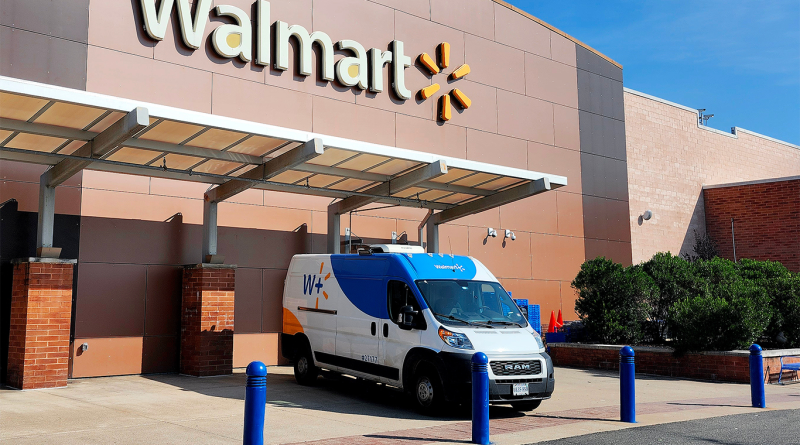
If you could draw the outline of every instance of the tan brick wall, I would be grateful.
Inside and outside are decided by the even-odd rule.
[[[235,268],[226,268],[195,266],[189,266],[184,269],[183,282],[180,365],[180,373],[197,376],[206,376],[232,374],[233,362],[234,302]]]
[[[14,266],[10,324],[7,385],[21,389],[35,389],[66,386],[67,382],[72,295],[73,265],[61,263],[19,263]]]
[[[632,249],[634,263],[645,261],[658,251],[670,251],[675,254],[691,251],[694,243],[694,230],[705,231],[705,220],[702,187],[708,185],[800,175],[800,150],[788,144],[784,144],[743,131],[738,131],[736,137],[698,127],[696,113],[685,108],[626,91],[624,95]],[[646,210],[651,210],[655,215],[648,221],[640,221],[639,216]]]

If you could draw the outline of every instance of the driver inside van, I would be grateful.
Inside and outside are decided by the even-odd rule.
[[[439,286],[438,298],[434,308],[436,312],[443,315],[455,315],[460,314],[462,310],[457,298],[455,296],[454,285],[447,283],[442,283],[443,285]]]

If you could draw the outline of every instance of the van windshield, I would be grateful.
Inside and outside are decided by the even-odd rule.
[[[527,321],[509,295],[498,283],[478,281],[456,280],[417,280],[416,283],[424,299],[436,318],[442,323],[451,324],[474,325],[484,327],[527,327]]]

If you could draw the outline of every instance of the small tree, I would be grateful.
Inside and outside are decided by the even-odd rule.
[[[656,290],[652,282],[639,266],[625,267],[605,258],[601,257],[586,262],[581,266],[581,270],[572,283],[572,287],[577,290],[579,295],[575,303],[575,309],[591,338],[607,343],[639,343],[643,337],[643,324],[647,317],[649,304]]]
[[[695,240],[693,248],[693,253],[686,253],[682,254],[683,258],[691,262],[699,260],[709,260],[718,256],[718,247],[715,241],[709,237],[707,233],[700,234],[695,228],[694,235]]]

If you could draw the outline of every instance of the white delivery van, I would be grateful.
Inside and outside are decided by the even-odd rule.
[[[520,410],[533,410],[554,391],[553,363],[546,353],[540,336],[527,322],[519,309],[491,272],[477,260],[469,257],[426,253],[419,246],[381,245],[356,255],[295,255],[291,261],[285,283],[283,305],[282,354],[293,362],[296,380],[303,385],[313,384],[321,368],[401,388],[413,396],[420,411],[433,414],[444,402],[467,402],[471,396],[471,357],[476,352],[483,352],[489,357],[490,403],[509,404]]]

